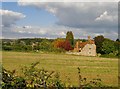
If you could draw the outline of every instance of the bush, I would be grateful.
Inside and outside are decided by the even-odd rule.
[[[2,46],[2,50],[10,51],[13,50],[12,46],[8,46],[4,45]]]
[[[5,70],[3,67],[2,76],[2,88],[5,89],[25,89],[26,83],[24,78],[23,77],[19,77],[14,75],[15,71],[9,72],[11,71]]]
[[[54,89],[52,88],[59,89],[64,89],[64,87],[69,87],[64,83],[62,82],[58,73],[56,73],[53,71],[50,72],[43,69],[39,69],[35,67],[40,63],[38,62],[34,63],[31,64],[31,65],[27,67],[28,66],[23,67],[22,70],[23,75],[22,77],[20,76],[16,76],[15,74],[15,70],[14,70],[11,72],[7,70],[6,71],[3,67],[2,76],[3,74],[2,81],[2,88],[5,89],[36,89],[45,88],[49,88]],[[80,73],[80,68],[78,68],[78,72],[79,86],[80,89],[90,89],[94,87],[104,87],[100,78],[94,79],[88,82],[86,78],[82,78],[81,74]],[[76,88],[72,86],[74,85],[69,85],[70,88]]]
[[[9,72],[11,71],[5,70],[3,67],[2,76],[3,74],[2,81],[2,88],[5,89],[27,89],[25,88],[30,89],[28,88],[32,89],[30,88],[34,89],[45,88],[50,87],[48,88],[57,87],[64,87],[64,85],[59,78],[59,76],[57,73],[54,77],[53,73],[54,75],[54,71],[50,72],[47,71],[43,69],[38,69],[34,67],[40,62],[35,62],[37,63],[33,63],[28,67],[25,66],[23,69],[22,67],[23,77],[17,76],[15,75],[15,71]]]

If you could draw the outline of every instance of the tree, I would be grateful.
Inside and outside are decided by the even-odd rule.
[[[96,49],[97,53],[101,53],[102,55],[102,43],[103,43],[105,38],[103,38],[105,37],[101,35],[94,38],[94,39],[96,47]]]
[[[114,43],[116,56],[119,56],[120,54],[120,42],[119,41],[115,41]]]
[[[45,51],[49,51],[50,50],[52,46],[51,42],[49,42],[49,41],[45,39],[46,40],[42,40],[44,41],[40,42],[39,46],[40,50]]]
[[[118,42],[120,41],[119,39],[118,39],[115,40]]]
[[[72,50],[72,47],[69,41],[67,40],[65,40],[63,44],[63,48],[67,51]]]
[[[68,31],[66,34],[66,40],[68,40],[73,48],[74,45],[74,36],[72,32],[73,31]]]
[[[115,50],[114,41],[113,41],[109,39],[104,39],[104,42],[102,44],[102,50],[105,54],[114,53]]]
[[[65,50],[68,51],[72,49],[72,47],[69,41],[68,40],[64,40],[59,38],[57,39],[53,42],[53,46],[56,48],[60,48]]]
[[[53,46],[56,48],[63,48],[64,40],[59,38],[57,39],[53,42]]]

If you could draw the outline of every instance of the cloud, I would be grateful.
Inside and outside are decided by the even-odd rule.
[[[58,35],[62,36],[66,36],[66,33],[63,31],[58,34]]]
[[[93,38],[98,35],[104,35],[106,37],[110,38],[114,40],[116,40],[116,39],[118,36],[117,32],[112,31],[108,32],[91,32],[86,30],[88,29],[82,28],[74,28],[58,25],[53,26],[44,27],[38,26],[29,26],[32,28],[22,28],[25,26],[12,26],[11,31],[10,28],[5,28],[10,30],[4,30],[2,31],[4,38],[32,38],[30,37],[34,38],[32,37],[36,38],[34,37],[39,38],[39,37],[46,38],[61,38],[59,37],[65,38],[66,36],[67,31],[72,31],[74,35],[74,38],[79,39],[77,38],[83,39],[87,39],[88,34],[89,35]],[[112,38],[111,36],[112,33]],[[98,30],[100,30],[99,28]]]
[[[93,3],[89,2],[85,3],[80,2],[76,3],[72,2],[73,3],[69,2],[68,3],[64,2],[59,3],[55,2],[57,3],[47,2],[21,2],[21,0],[19,0],[18,4],[22,6],[30,6],[41,9],[44,9],[50,13],[51,13],[58,18],[58,22],[56,22],[56,24],[61,25],[73,27],[79,28],[80,27],[88,28],[95,27],[99,27],[103,26],[106,27],[106,25],[111,27],[112,26],[116,26],[117,22],[117,3],[99,3],[95,2],[97,3],[91,2]],[[103,20],[104,19],[104,21],[102,23],[102,24],[98,22],[99,19]],[[102,15],[100,14],[103,13]],[[94,20],[96,19],[97,21]],[[98,17],[99,16],[101,17]],[[109,20],[111,21],[108,21]]]
[[[36,2],[34,1],[39,2],[119,2],[119,0],[91,0],[93,1],[89,0],[56,0],[58,1],[54,0],[18,0],[21,2]],[[10,0],[12,1],[14,0]]]
[[[69,27],[74,28],[78,28],[82,29],[87,32],[91,32],[100,34],[106,32],[112,32],[110,31],[118,32],[117,28],[118,26],[118,3],[112,2],[113,3],[95,2],[89,2],[85,3],[81,2],[75,3],[77,2],[58,2],[60,3],[50,2],[19,2],[22,0],[19,0],[18,4],[21,6],[31,6],[40,9],[40,10],[43,9],[47,11],[57,17],[58,21],[57,20],[56,25],[60,25]]]
[[[23,28],[30,29],[32,27],[30,26],[23,26]]]
[[[112,16],[108,15],[108,12],[106,10],[105,12],[95,19],[95,21],[105,21],[103,20],[110,21],[114,21],[115,20],[116,22],[117,16],[114,16],[110,15]]]
[[[16,22],[17,21],[18,21],[23,18],[26,18],[24,17],[26,16],[21,13],[11,11],[7,10],[4,10],[0,9],[0,14],[2,17],[2,25],[5,27],[10,27],[10,26],[15,24]]]
[[[85,38],[89,35],[91,35],[91,37],[95,37],[96,35],[101,34],[105,36],[105,37],[109,37],[112,39],[116,39],[118,35],[117,34],[117,17],[118,19],[117,15],[118,3],[96,3],[92,2],[87,3],[79,2],[78,3],[74,2],[58,2],[60,3],[54,2],[31,2],[27,2],[28,0],[27,1],[19,0],[18,3],[21,6],[31,6],[31,7],[39,9],[38,11],[41,10],[45,10],[49,12],[49,13],[53,15],[57,18],[57,22],[53,25],[55,26],[42,27],[38,26],[27,26],[19,27],[14,30],[11,31],[15,33],[15,34],[19,34],[18,37],[26,37],[24,36],[31,37],[46,37],[50,38],[65,37],[66,32],[69,31],[73,31],[75,38]],[[113,36],[110,35],[112,34]]]

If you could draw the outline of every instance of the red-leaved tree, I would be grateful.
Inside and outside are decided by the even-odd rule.
[[[67,51],[72,50],[72,47],[69,41],[67,40],[59,39],[57,39],[53,42],[53,46],[56,48],[61,48]]]
[[[67,40],[65,40],[63,44],[63,48],[67,51],[72,50],[72,47],[69,41]]]

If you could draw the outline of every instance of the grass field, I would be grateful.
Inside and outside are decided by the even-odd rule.
[[[37,66],[40,68],[43,68],[50,71],[55,70],[53,71],[59,72],[61,77],[62,81],[66,82],[67,81],[67,77],[70,77],[70,82],[75,85],[77,86],[78,84],[78,80],[77,67],[80,67],[81,71],[82,77],[86,77],[88,80],[88,81],[98,77],[101,78],[104,84],[110,86],[117,86],[118,84],[118,59],[109,58],[91,57],[78,56],[72,55],[62,54],[44,53],[34,53],[16,52],[7,52],[3,51],[2,54],[2,61],[3,65],[6,69],[11,70],[16,69],[18,75],[19,74],[20,76],[20,68],[24,66],[24,65],[28,65],[34,62],[40,61],[39,62],[41,63]]]

